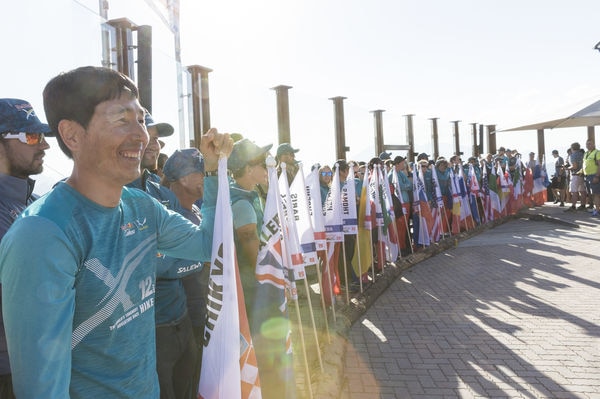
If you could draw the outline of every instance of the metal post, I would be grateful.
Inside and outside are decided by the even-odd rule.
[[[537,130],[538,150],[538,159],[541,164],[545,154],[545,144],[544,129],[539,129]]]
[[[276,91],[277,109],[278,131],[278,140],[279,144],[284,143],[291,143],[290,132],[289,103],[288,90],[293,87],[291,86],[281,85],[271,88]]]
[[[407,142],[409,146],[408,150],[407,155],[408,162],[415,162],[414,144],[414,140],[413,119],[414,114],[408,114],[403,116],[406,118],[406,128]]]
[[[484,151],[484,125],[479,125],[479,139],[478,150],[481,155]]]
[[[595,142],[595,126],[588,126],[587,129],[587,140],[591,140],[594,144]]]
[[[372,112],[374,116],[374,122],[375,144],[375,156],[377,156],[384,151],[383,129],[382,120],[382,114],[386,110],[375,110],[370,112]]]
[[[440,118],[430,118],[431,122],[432,133],[431,131],[432,137],[433,152],[432,156],[435,161],[439,156],[439,150],[438,133],[438,129],[437,120]]]
[[[496,154],[497,150],[496,143],[496,126],[494,125],[487,125],[488,135],[488,152],[492,154]]]
[[[137,28],[137,73],[138,77],[137,81],[139,92],[140,103],[152,114],[152,27],[148,25],[142,25]]]
[[[202,134],[209,130],[211,126],[210,117],[210,101],[208,79],[208,75],[212,69],[198,65],[192,65],[187,67],[191,77],[191,103],[192,127],[195,147],[199,148]]]
[[[134,48],[132,31],[137,27],[133,22],[126,18],[121,18],[107,21],[107,23],[115,28],[115,33],[116,39],[115,44],[116,46],[113,50],[115,57],[115,62],[117,70],[135,81],[135,72],[133,56],[133,50]]]
[[[473,142],[472,149],[472,156],[475,157],[479,157],[480,153],[479,152],[479,147],[477,143],[477,123],[471,123],[472,129],[472,144]]]
[[[455,121],[452,121],[453,127],[454,148],[454,151],[455,155],[462,155],[462,153],[460,149],[460,145],[459,124],[459,120]]]
[[[345,127],[344,112],[343,101],[347,97],[340,96],[329,98],[333,101],[334,107],[334,118],[335,140],[336,159],[346,159],[346,152],[350,150],[345,144]]]

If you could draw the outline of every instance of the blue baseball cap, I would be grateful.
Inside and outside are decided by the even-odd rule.
[[[204,173],[204,160],[202,155],[198,149],[194,148],[187,148],[189,149],[177,150],[168,158],[163,167],[163,173],[169,181],[175,181],[192,173]]]
[[[382,160],[387,160],[391,159],[391,152],[386,152],[384,151],[379,154],[379,158]]]
[[[41,122],[35,113],[30,103],[24,100],[9,98],[2,98],[0,101],[0,133],[12,132],[42,133],[49,137],[54,135],[47,124]]]
[[[150,113],[146,111],[145,116],[145,124],[147,128],[155,126],[158,132],[158,137],[165,137],[173,135],[174,130],[173,126],[167,123],[156,123]]]

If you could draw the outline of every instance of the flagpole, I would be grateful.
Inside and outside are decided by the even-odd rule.
[[[308,303],[309,311],[311,318],[313,329],[317,351],[317,355],[319,362],[320,367],[322,372],[324,372],[324,369],[321,354],[320,345],[318,337],[318,334],[315,321],[314,313],[312,307],[312,301],[310,295],[310,291],[308,283],[305,277],[304,282],[307,298]]]
[[[301,343],[303,352],[304,360],[305,371],[308,388],[309,398],[313,398],[312,391],[312,386],[309,369],[308,362],[306,347],[303,331],[302,323],[297,295],[296,294],[294,300],[298,322],[298,326]]]
[[[317,272],[317,277],[319,288],[320,296],[320,300],[323,312],[326,332],[328,339],[328,343],[331,343],[331,338],[328,323],[328,317],[326,309],[325,301],[323,293],[323,286],[322,282],[321,269],[319,264],[321,260],[321,256],[317,256],[318,261],[315,265]],[[320,250],[321,254],[322,255],[323,250]]]
[[[440,209],[443,209],[439,212],[443,212],[443,219],[445,222],[448,233],[448,235],[451,235],[451,229],[446,210],[445,205]],[[445,239],[445,235],[444,233],[444,237]]]
[[[363,292],[363,287],[362,276],[363,272],[362,271],[362,262],[360,248],[360,240],[358,232],[355,234],[356,240],[356,247],[358,259],[359,274],[358,279],[359,277],[359,284],[361,295]]]
[[[328,283],[328,288],[330,293],[333,321],[335,325],[336,322],[335,301],[335,295],[334,297],[333,287],[331,279],[329,260],[329,254],[327,250],[327,255],[325,259],[326,260],[325,271],[327,277]],[[334,248],[333,250],[335,253],[335,246]],[[333,243],[334,247],[335,243]]]
[[[406,215],[404,206],[403,208],[402,206],[404,221],[406,226],[406,230],[409,240],[411,254],[414,254],[413,244],[413,240],[411,236],[410,228],[407,215]],[[409,210],[410,208],[410,203],[409,205]]]
[[[345,283],[346,299],[346,304],[349,305],[349,285],[347,268],[346,253],[345,243],[344,241],[341,243],[342,247],[343,263],[344,269]]]
[[[372,271],[372,283],[375,283],[375,253],[372,253],[371,267]],[[372,247],[373,243],[373,230],[371,230],[371,242],[370,244]],[[376,248],[377,253],[378,252],[378,248]]]

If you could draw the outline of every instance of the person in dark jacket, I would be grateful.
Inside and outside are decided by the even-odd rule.
[[[18,215],[38,197],[33,193],[35,181],[30,178],[31,175],[40,174],[43,170],[43,160],[46,150],[50,147],[44,137],[51,135],[49,126],[40,122],[31,105],[26,100],[4,98],[0,100],[0,185],[2,194],[0,196],[0,241]],[[10,366],[2,317],[0,300],[0,398],[13,398]]]

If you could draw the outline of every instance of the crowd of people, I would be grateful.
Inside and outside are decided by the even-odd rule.
[[[255,273],[268,186],[267,157],[274,155],[279,175],[284,173],[290,186],[302,171],[302,164],[295,159],[299,150],[288,143],[259,145],[240,134],[223,134],[212,128],[203,135],[199,149],[187,148],[164,155],[162,138],[172,135],[175,129],[169,123],[157,123],[140,104],[137,86],[128,78],[114,70],[86,66],[55,76],[43,90],[44,109],[48,124],[42,123],[27,100],[0,98],[0,277],[3,313],[0,334],[0,398],[77,397],[196,398],[202,367],[202,355],[217,188],[218,157],[227,156],[236,255],[249,321],[252,317],[256,280]],[[310,169],[318,174],[322,212],[330,206],[333,197],[352,184],[359,230],[365,227],[371,214],[374,228],[368,243],[371,256],[366,266],[357,268],[359,236],[345,233],[342,243],[344,256],[338,257],[332,273],[336,287],[356,291],[368,284],[387,261],[394,261],[442,239],[517,211],[522,207],[546,203],[549,184],[555,205],[573,204],[566,211],[589,209],[596,217],[600,208],[600,155],[590,139],[584,151],[577,142],[570,146],[566,161],[554,149],[555,169],[550,177],[533,152],[523,161],[517,151],[500,147],[497,153],[462,160],[460,155],[432,158],[421,152],[414,161],[385,152],[367,161],[337,160],[330,164],[315,164]],[[61,150],[73,161],[72,174],[40,199],[33,194],[34,182],[30,177],[43,172],[43,160],[50,136],[55,136]],[[277,366],[269,354],[256,352],[259,370],[267,377]],[[270,386],[270,377],[262,380],[263,398],[281,397],[277,386]],[[258,334],[257,327],[251,325],[251,334]]]

